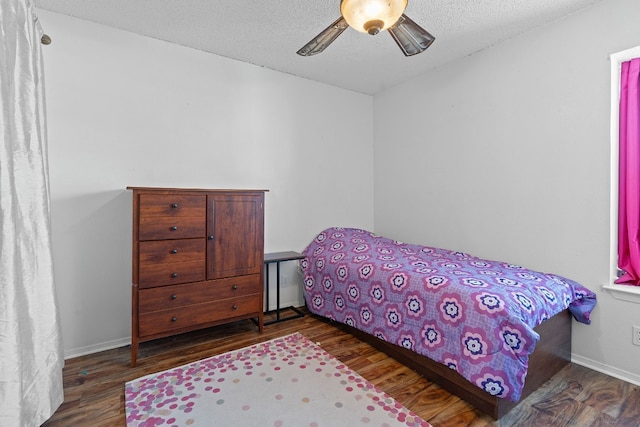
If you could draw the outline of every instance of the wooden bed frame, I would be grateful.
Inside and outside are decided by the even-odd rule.
[[[334,321],[315,315],[319,318],[325,320],[364,341],[393,358],[484,412],[498,420],[519,403],[511,400],[494,397],[471,383],[456,372],[446,366],[405,348],[386,342],[371,335],[342,323]],[[566,310],[537,326],[534,330],[540,334],[540,339],[533,354],[530,355],[527,375],[521,398],[521,401],[538,388],[569,363],[571,355],[571,326],[572,318],[569,312]]]

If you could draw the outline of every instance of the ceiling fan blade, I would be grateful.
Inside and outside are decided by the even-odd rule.
[[[297,52],[298,55],[305,56],[311,56],[323,52],[348,26],[346,21],[342,16],[315,37]]]
[[[430,33],[425,30],[404,14],[403,14],[393,26],[387,29],[403,52],[405,56],[411,56],[423,52],[432,44],[435,39]]]

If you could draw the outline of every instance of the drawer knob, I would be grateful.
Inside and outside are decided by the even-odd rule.
[[[175,209],[179,207],[178,203],[174,203],[171,205],[172,206],[170,207]]]
[[[172,294],[171,297],[172,301],[173,300],[177,299],[177,295],[176,294]]]
[[[214,235],[209,235],[208,238],[208,240],[214,240]]]
[[[232,309],[235,310],[237,310],[238,306],[237,308],[237,305],[233,305]]]
[[[176,254],[178,253],[178,249],[173,249],[169,252],[172,254]]]
[[[233,290],[237,290],[238,288],[238,287],[235,283],[232,287]]]
[[[177,321],[177,317],[172,317],[171,320],[172,322],[176,322]]]
[[[171,228],[170,226],[170,231],[177,231],[178,229],[178,227],[176,226],[172,226]]]
[[[176,272],[172,273],[171,276],[172,278],[176,278],[178,277],[178,273]]]

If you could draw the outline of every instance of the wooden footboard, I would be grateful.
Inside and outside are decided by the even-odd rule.
[[[485,392],[448,367],[404,348],[379,339],[371,335],[339,322],[331,322],[335,325],[382,351],[428,379],[434,382],[497,420],[518,404],[509,400],[497,398]],[[530,356],[528,372],[521,399],[524,399],[569,363],[571,351],[571,317],[567,309],[535,328],[541,337],[536,346],[535,352]]]

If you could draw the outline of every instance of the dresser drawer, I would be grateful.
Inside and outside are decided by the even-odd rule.
[[[259,275],[253,275],[209,281],[144,289],[139,290],[139,313],[146,313],[176,308],[191,305],[261,293],[262,289]]]
[[[206,215],[206,195],[180,195],[166,194],[162,195],[154,194],[141,194],[139,200],[139,206],[140,218],[153,217],[200,217],[204,222]]]
[[[140,195],[140,209],[138,231],[140,241],[205,237],[206,231],[206,196],[152,195]]]
[[[173,239],[198,238],[204,238],[206,233],[206,224],[204,219],[191,217],[148,217],[144,218],[140,218],[139,227],[139,240],[143,241]]]
[[[139,269],[139,288],[146,288],[158,286],[174,285],[182,283],[197,282],[205,279],[206,267],[204,260],[196,260],[195,261],[168,263],[141,263]]]
[[[157,335],[170,335],[166,332],[181,330],[186,330],[199,325],[212,324],[234,318],[262,312],[262,301],[261,294],[225,299],[216,301],[185,306],[167,310],[139,314],[139,333],[141,337]]]
[[[163,263],[169,263],[195,261],[200,261],[205,262],[206,241],[203,237],[202,239],[183,239],[139,242],[139,261],[141,266]]]
[[[263,284],[260,279],[260,274],[255,275],[239,276],[209,281],[215,289],[215,295],[219,298],[229,298],[237,296],[259,293],[262,293]]]

